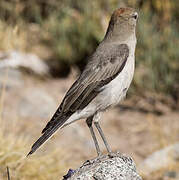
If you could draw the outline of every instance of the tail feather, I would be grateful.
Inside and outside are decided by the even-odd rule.
[[[70,116],[65,116],[65,117],[56,119],[56,122],[54,122],[54,126],[52,128],[52,126],[43,133],[43,135],[41,135],[39,139],[35,142],[31,148],[31,150],[28,154],[27,156],[31,155],[32,154],[43,144],[55,133],[58,129],[59,128],[62,126],[69,117]]]
[[[42,129],[42,134],[47,131],[47,130],[52,128],[58,120],[59,122],[61,117],[62,117],[61,108],[59,107],[56,111],[51,119],[47,124],[43,130]]]

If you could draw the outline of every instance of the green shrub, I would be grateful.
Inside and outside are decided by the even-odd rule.
[[[179,13],[178,11],[179,5],[176,1],[164,0],[159,0],[155,1],[151,0],[147,1],[141,0],[140,1],[134,0],[121,1],[115,0],[108,1],[100,0],[97,1],[77,0],[29,0],[25,1],[21,0],[11,0],[7,1],[3,0],[0,3],[0,20],[7,24],[7,26],[20,26],[22,25],[27,28],[18,28],[23,31],[33,24],[38,25],[39,29],[38,37],[40,43],[47,46],[49,48],[53,55],[52,59],[57,61],[61,65],[68,67],[72,65],[77,65],[81,70],[86,63],[86,58],[92,53],[103,37],[108,23],[111,12],[118,7],[124,6],[124,4],[138,9],[140,16],[139,15],[138,31],[137,35],[138,41],[136,53],[136,69],[135,80],[133,84],[133,90],[142,92],[149,91],[160,92],[170,94],[176,99],[179,95],[179,53],[178,49],[179,45],[179,23],[178,25]],[[28,42],[32,44],[28,47],[34,47],[36,42]],[[1,31],[2,36],[1,41],[4,42],[3,39],[3,34]],[[23,41],[20,45],[26,45]],[[26,33],[23,37],[27,37]]]

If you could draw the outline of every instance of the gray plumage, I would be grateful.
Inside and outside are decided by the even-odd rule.
[[[135,24],[133,21],[129,22],[129,17],[134,17],[135,11],[130,8],[120,8],[114,12],[111,18],[108,29],[104,38],[104,39],[93,54],[88,60],[88,63],[84,70],[77,80],[74,83],[66,94],[61,104],[50,121],[46,125],[42,132],[42,136],[34,143],[31,150],[28,155],[34,152],[50,137],[61,127],[65,126],[79,119],[83,118],[87,118],[95,115],[99,112],[104,110],[110,106],[118,103],[125,95],[127,93],[122,90],[128,89],[131,82],[133,76],[134,64],[134,54],[136,41],[135,40]],[[128,36],[122,35],[124,31],[128,33]],[[117,93],[120,95],[113,96]],[[132,73],[128,73],[129,69]],[[114,92],[114,95],[110,93]],[[125,81],[125,77],[127,78]],[[114,90],[110,92],[110,90]]]

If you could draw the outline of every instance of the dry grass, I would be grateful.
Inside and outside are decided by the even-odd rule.
[[[4,104],[6,96],[6,80],[8,76],[8,70],[5,78],[3,86],[0,92],[0,129],[0,180],[7,179],[7,173],[6,168],[9,167],[10,175],[13,180],[33,180],[31,179],[38,180],[50,180],[59,178],[63,175],[65,170],[67,169],[66,165],[64,161],[65,155],[65,151],[60,150],[58,151],[51,151],[51,153],[46,153],[47,155],[36,156],[26,158],[26,155],[29,150],[29,139],[18,133],[17,135],[18,124],[18,120],[13,120],[10,126],[5,120],[2,115],[4,110]]]
[[[62,176],[64,172],[65,168],[65,164],[63,160],[64,155],[62,151],[59,152],[55,151],[47,155],[30,157],[26,158],[25,156],[28,151],[29,146],[28,144],[28,140],[21,136],[14,135],[13,133],[9,134],[3,133],[1,131],[0,138],[0,179],[7,179],[6,168],[8,166],[10,170],[10,175],[12,179],[27,180],[36,179],[41,180],[52,179],[56,179]]]
[[[6,167],[8,166],[10,169],[10,174],[12,179],[18,179],[22,180],[35,179],[40,180],[57,179],[61,177],[68,168],[69,164],[66,163],[65,156],[66,152],[62,151],[54,151],[47,155],[40,156],[36,155],[25,159],[25,156],[29,150],[30,146],[29,139],[24,137],[17,129],[18,124],[19,120],[12,120],[11,127],[3,118],[0,112],[0,173],[0,179],[7,179]],[[158,143],[157,149],[151,149],[154,151],[158,149],[162,148],[177,141],[177,137],[178,131],[176,126],[176,131],[173,131],[174,128],[172,124],[175,122],[167,124],[168,120],[163,120],[158,117],[149,114],[146,119],[147,129],[142,120],[136,130],[133,125],[133,133],[139,133],[147,130],[148,128],[151,133],[149,134],[153,137],[153,141]],[[177,171],[179,167],[178,162],[174,164],[168,164],[168,167],[154,173],[149,177],[145,177],[144,180],[158,180],[162,179],[165,172],[170,171]],[[6,76],[4,80],[4,87],[1,91],[0,98],[0,111],[4,113],[6,107],[2,106],[7,99],[7,93],[5,89]],[[75,157],[75,152],[71,148],[72,153]],[[132,127],[129,126],[131,131],[127,132],[128,133],[132,132]],[[28,129],[28,124],[27,126],[23,126]],[[140,136],[141,142],[143,137]],[[149,147],[151,145],[149,141]]]
[[[28,45],[27,36],[28,38],[28,32],[23,29],[19,26],[12,26],[8,25],[2,21],[0,21],[0,50],[5,51],[7,51],[13,49],[22,50],[26,50],[26,49]]]

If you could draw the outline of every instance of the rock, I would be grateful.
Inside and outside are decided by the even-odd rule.
[[[15,87],[15,88],[20,87],[22,87],[24,85],[24,81],[22,77],[22,73],[19,70],[10,68],[9,69],[5,68],[4,69],[0,69],[0,91],[1,89],[5,84],[6,90],[8,90]]]
[[[100,160],[95,161],[91,164],[84,165],[76,170],[75,171],[70,169],[70,170],[66,176],[64,176],[64,180],[66,179],[71,180],[93,180],[91,179],[100,180],[113,180],[111,179],[120,180],[142,180],[142,179],[136,171],[136,168],[134,163],[132,159],[129,157],[122,155],[119,153],[115,153],[113,158],[112,156],[112,158],[106,155],[99,159]]]
[[[33,117],[38,118],[36,117],[43,118],[49,118],[49,115],[53,113],[56,110],[57,106],[54,99],[44,90],[39,88],[28,88],[23,94],[22,99],[21,99],[18,107],[20,116],[25,117]]]
[[[179,160],[179,143],[177,143],[172,145],[171,145],[165,148],[155,152],[152,154],[142,162],[139,166],[139,171],[142,175],[147,176],[153,172],[169,167],[169,165]]]
[[[9,51],[7,52],[1,52],[0,55],[0,60],[1,58],[0,65],[0,69],[3,69],[9,67],[14,68],[18,68],[22,67],[28,70],[29,71],[31,71],[38,75],[45,75],[49,73],[49,68],[47,64],[38,57],[36,55],[28,53],[24,53],[17,51]]]
[[[164,173],[164,177],[165,179],[168,178],[172,178],[173,180],[176,179],[176,180],[179,179],[179,172],[173,171],[168,171]]]

